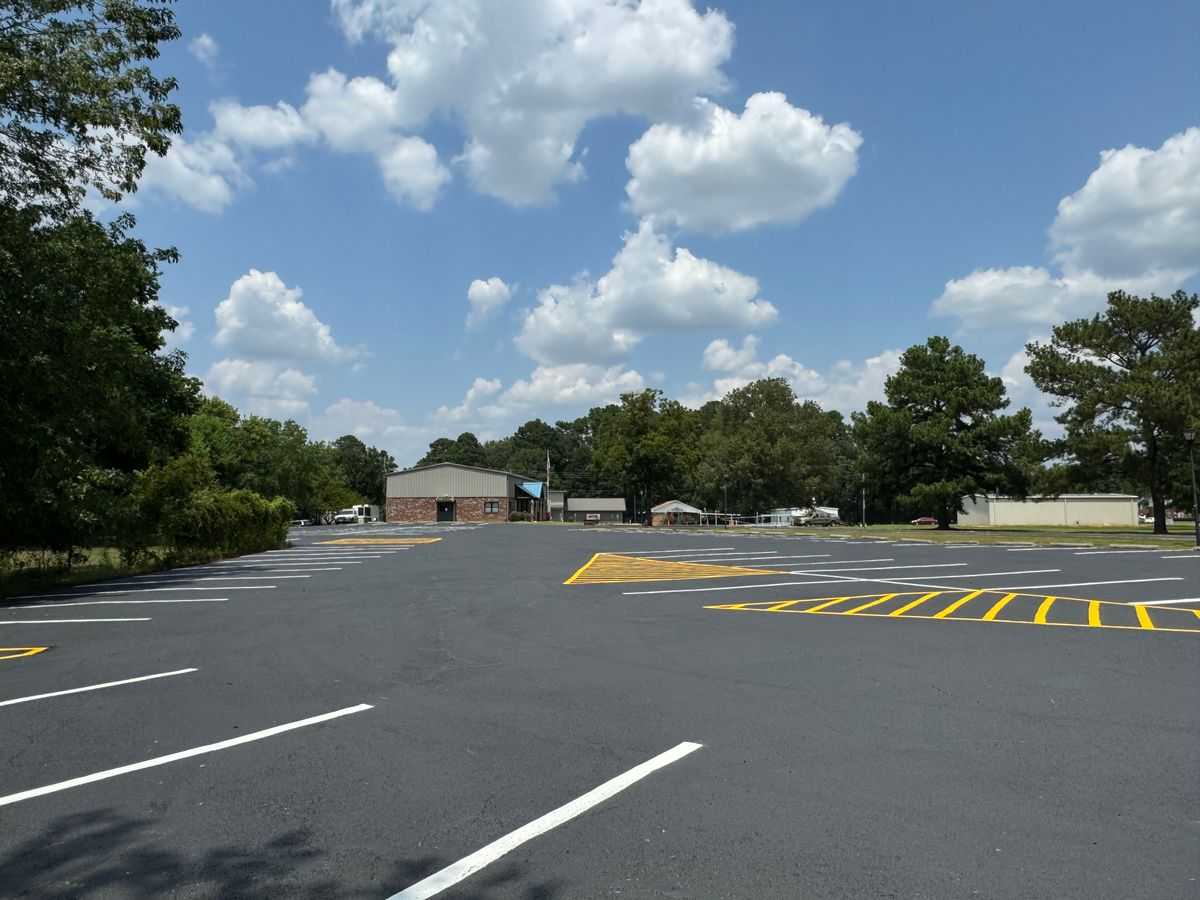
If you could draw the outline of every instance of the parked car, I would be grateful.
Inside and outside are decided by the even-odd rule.
[[[358,522],[358,514],[356,510],[352,508],[348,508],[340,511],[335,515],[333,521],[335,525],[340,524],[354,524]]]
[[[310,526],[314,523],[309,519],[297,519],[290,522],[291,527],[301,527]]]
[[[915,525],[938,525],[938,521],[935,517],[924,516],[910,521],[910,524]]]

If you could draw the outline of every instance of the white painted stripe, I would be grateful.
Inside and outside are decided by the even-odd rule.
[[[1090,586],[1097,586],[1121,584],[1134,584],[1169,581],[1183,581],[1183,577],[1162,577],[1160,578],[1134,579],[1105,581],[1082,582],[1058,584],[1021,585],[1002,588],[998,587],[988,588],[988,590],[1019,590],[1069,587]]]
[[[50,619],[28,620],[0,620],[0,625],[33,625],[79,623],[101,623],[124,622],[136,622],[151,621],[147,616],[143,618],[113,618],[91,619]]]
[[[850,582],[888,583],[877,579],[857,578],[844,577],[836,580],[757,583],[744,585],[712,587],[626,591],[622,593],[627,596],[727,591],[736,590],[745,591],[787,586],[823,586],[838,585]]]
[[[862,563],[887,562],[895,561],[895,558],[870,558],[868,559],[849,559],[831,560],[824,562],[817,562],[808,564],[806,568],[812,568],[818,566],[823,566],[846,565]]]
[[[310,578],[311,574],[298,574],[294,575],[236,576],[205,576],[194,579],[198,581],[233,580],[252,580],[301,579]]]
[[[1082,551],[1077,551],[1072,555],[1101,555],[1124,554],[1140,554],[1161,552],[1161,549],[1127,549],[1123,550],[1104,550]]]
[[[127,684],[146,681],[199,671],[195,668],[186,668],[184,669],[104,683],[6,700],[0,702],[0,707],[65,695],[91,691]]]
[[[685,562],[694,563],[710,563],[733,562],[739,565],[750,562],[791,560],[802,559],[812,559],[818,557],[827,557],[831,554],[816,554],[814,555],[782,556],[757,556],[749,558],[729,557],[697,558],[688,558]],[[808,565],[822,565],[827,563],[811,563]]]
[[[935,568],[964,567],[968,565],[967,563],[944,563],[942,564],[932,564],[868,567],[859,567],[832,569],[825,569],[818,572],[812,572],[805,570],[794,570],[789,574],[796,574],[805,575],[838,572],[888,571],[895,570],[905,570]]]
[[[1036,546],[1028,547],[1007,548],[1006,552],[1036,552],[1057,551],[1062,552],[1073,551],[1088,545],[1069,545],[1049,547]]]
[[[1001,572],[977,573],[942,575],[934,576],[944,580],[953,579],[995,577],[1013,575],[1036,574],[1043,574],[1060,572],[1062,569],[1042,569],[1038,570],[1013,570]],[[907,580],[902,576],[894,576],[899,581]]]
[[[160,599],[97,600],[93,601],[86,600],[57,603],[38,603],[11,607],[7,607],[4,611],[18,609],[38,609],[58,607],[70,607],[90,605],[119,605],[142,604],[193,603],[220,602],[226,602],[228,598],[164,598]]]
[[[1160,559],[1168,560],[1191,559],[1200,559],[1200,554],[1193,555],[1189,555],[1189,553],[1184,551],[1172,551],[1173,555],[1160,557]]]
[[[214,752],[347,715],[373,708],[370,704],[361,704],[356,706],[285,724],[218,742],[87,775],[6,796],[0,798],[0,806],[7,805],[130,773],[207,753]]]
[[[619,793],[656,771],[685,757],[704,746],[693,742],[682,742],[675,747],[637,766],[476,851],[470,855],[391,896],[388,900],[423,900],[434,896],[466,879],[523,844],[554,828],[564,824]]]
[[[24,595],[12,598],[16,600],[36,599],[41,596],[63,597],[68,596],[88,597],[92,596],[121,595],[135,593],[192,591],[210,591],[215,589],[211,587],[192,587],[162,587],[106,591],[98,591],[86,590],[76,593],[68,591],[59,591],[52,595]],[[238,586],[227,585],[221,586],[221,590],[229,591],[236,590],[254,590],[275,589],[274,585]]]
[[[608,551],[602,551],[605,552],[620,555],[636,554],[642,556],[654,556],[671,554],[690,553],[710,553],[722,551],[733,551],[737,549],[736,547],[712,547],[708,548],[692,548],[668,550],[645,550],[641,548],[634,550]]]
[[[1200,603],[1200,597],[1195,598],[1187,598],[1170,600],[1148,601],[1132,601],[1129,605],[1139,605],[1143,606],[1150,605],[1158,605],[1169,606],[1175,604],[1187,604]]]

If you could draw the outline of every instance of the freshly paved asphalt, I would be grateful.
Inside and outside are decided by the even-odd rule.
[[[594,553],[734,546],[736,552],[831,555],[755,566],[806,573],[840,561],[890,559],[865,566],[931,566],[854,574],[966,589],[1111,581],[1128,583],[1039,589],[1039,593],[1115,601],[1200,599],[1200,553],[1101,554],[823,540],[516,525],[407,531],[443,539],[290,580],[180,582],[212,591],[42,598],[43,602],[226,597],[225,602],[0,609],[0,647],[50,646],[38,655],[0,661],[0,701],[191,667],[197,672],[0,707],[0,897],[139,897],[376,898],[382,900],[684,740],[705,745],[584,814],[518,848],[439,897],[536,898],[1196,898],[1200,893],[1200,633],[713,610],[710,605],[920,590],[887,582],[769,587],[768,582],[827,580],[805,575],[671,582],[563,585]],[[365,703],[369,710],[217,751],[11,803],[12,794]],[[297,550],[254,558],[235,574],[269,575],[316,541],[396,533],[396,529],[364,527],[296,531]],[[146,617],[151,621],[18,625],[15,620]],[[320,544],[323,552],[367,554],[396,548]],[[1057,572],[940,580],[939,576],[1036,570]],[[626,592],[718,587],[744,590],[651,594]]]

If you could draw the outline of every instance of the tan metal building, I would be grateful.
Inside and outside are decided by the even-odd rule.
[[[588,514],[599,515],[598,521],[619,523],[623,521],[626,508],[626,502],[624,498],[582,498],[572,497],[567,499],[565,522],[586,522]]]
[[[1058,496],[1032,496],[1022,500],[994,495],[967,496],[963,500],[963,512],[958,513],[958,525],[1023,526],[1050,525],[1137,526],[1138,499],[1135,495],[1113,494],[1063,494]]]
[[[431,465],[392,472],[387,476],[386,497],[387,520],[391,522],[406,521],[506,521],[512,513],[526,513],[539,522],[546,517],[545,484],[514,473],[450,463],[439,463]]]

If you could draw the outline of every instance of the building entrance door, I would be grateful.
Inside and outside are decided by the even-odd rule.
[[[437,508],[436,513],[438,522],[451,522],[455,521],[455,501],[437,501]]]

